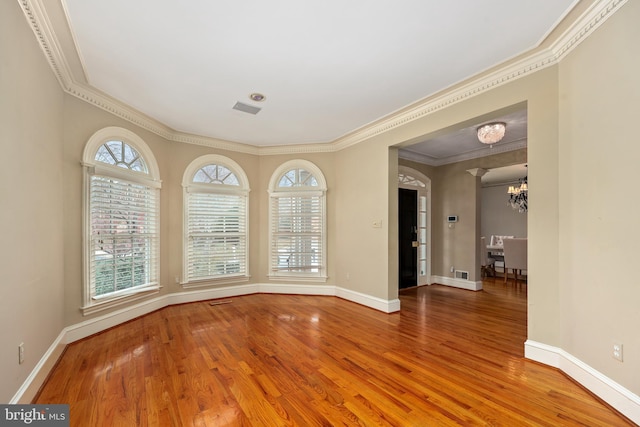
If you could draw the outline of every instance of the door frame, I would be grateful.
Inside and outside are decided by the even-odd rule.
[[[417,251],[417,269],[418,281],[417,286],[428,285],[433,284],[432,275],[432,258],[433,254],[432,243],[432,217],[431,184],[431,179],[422,173],[410,167],[398,165],[398,188],[414,190],[418,190],[418,224],[420,224],[420,203],[421,197],[425,197],[426,203],[426,245],[427,249],[426,266],[426,270],[422,275],[420,269],[420,251]],[[412,181],[402,180],[402,177],[410,176],[415,179]]]

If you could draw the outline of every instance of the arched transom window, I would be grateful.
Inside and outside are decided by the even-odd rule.
[[[423,188],[425,188],[426,184],[420,180],[408,174],[403,173],[399,173],[398,178],[399,184],[401,184]]]

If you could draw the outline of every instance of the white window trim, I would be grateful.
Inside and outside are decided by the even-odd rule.
[[[326,200],[327,184],[323,173],[315,164],[309,161],[300,159],[296,159],[284,163],[277,168],[272,175],[270,180],[268,189],[269,195],[269,222],[268,226],[269,234],[268,244],[269,249],[268,258],[268,271],[267,275],[270,280],[278,280],[302,282],[326,282],[328,269],[327,236]],[[322,233],[321,243],[323,260],[321,270],[317,273],[288,272],[276,270],[273,265],[273,258],[272,254],[273,242],[273,200],[282,196],[316,196],[321,197]],[[313,187],[307,187],[309,190],[302,190],[301,187],[277,187],[282,175],[293,169],[303,169],[311,173],[314,177],[318,185]]]
[[[250,278],[249,259],[249,222],[249,198],[250,188],[247,176],[243,169],[238,163],[227,157],[214,154],[210,154],[199,157],[190,163],[185,170],[182,181],[183,191],[183,240],[182,255],[183,261],[180,285],[184,288],[191,288],[204,287],[216,284],[227,284],[247,282]],[[245,197],[245,216],[246,220],[245,229],[246,236],[245,269],[244,273],[236,275],[217,278],[188,279],[188,247],[189,243],[188,218],[188,193],[213,193],[218,194],[223,193],[239,195]],[[216,184],[194,183],[193,179],[196,173],[203,167],[211,164],[217,164],[227,168],[234,173],[239,182],[238,186]]]
[[[157,191],[156,200],[156,233],[159,237],[160,225],[160,193],[161,183],[158,164],[150,148],[138,135],[126,129],[117,127],[107,127],[98,131],[91,136],[84,148],[82,164],[83,170],[83,249],[83,304],[80,308],[84,316],[89,315],[141,299],[159,292],[160,287],[159,283],[152,283],[144,286],[118,291],[108,295],[93,297],[91,293],[91,275],[89,250],[91,250],[91,231],[89,197],[91,176],[95,174],[113,177],[147,186]],[[103,144],[113,140],[122,141],[131,146],[142,156],[148,169],[148,174],[111,166],[95,160],[96,152]],[[159,281],[160,273],[160,238],[156,244],[157,256],[157,261],[154,266],[156,270],[155,275]]]

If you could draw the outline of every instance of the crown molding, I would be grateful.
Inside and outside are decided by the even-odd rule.
[[[58,44],[49,19],[40,0],[18,0],[19,4],[41,48],[59,83],[64,91],[68,91],[71,86],[73,80],[66,60]]]
[[[558,36],[552,45],[551,49],[556,57],[556,62],[560,61],[599,27],[610,17],[624,5],[629,0],[600,0],[591,5],[570,27],[567,31]]]
[[[177,131],[114,98],[88,85],[75,80],[47,15],[43,0],[18,0],[25,16],[35,35],[44,54],[63,90],[67,93],[171,141],[205,146],[218,149],[257,155],[269,155],[334,152],[344,149],[485,92],[555,64],[568,54],[629,0],[598,0],[589,8],[563,33],[547,48],[537,48],[521,58],[496,67],[492,70],[458,83],[378,121],[369,124],[332,142],[261,147]]]
[[[411,151],[408,149],[402,149],[398,150],[398,157],[405,160],[413,161],[435,167],[488,156],[518,150],[523,148],[527,148],[527,140],[525,138],[520,140],[503,144],[497,144],[493,146],[479,149],[444,158],[439,159],[429,156]]]
[[[486,75],[482,73],[465,81],[455,84],[435,95],[426,98],[410,107],[377,122],[366,126],[359,130],[335,141],[336,151],[356,144],[370,138],[408,123],[490,90],[498,87],[557,63],[575,48],[627,2],[627,0],[598,0],[590,8],[571,24],[569,28],[551,44],[551,47],[534,49],[522,58],[506,65],[498,65]]]

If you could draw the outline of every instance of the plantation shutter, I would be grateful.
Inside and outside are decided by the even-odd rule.
[[[94,299],[104,295],[111,294],[158,284],[157,271],[159,238],[158,233],[158,214],[157,209],[158,189],[121,179],[93,174],[90,178],[90,205],[90,259],[91,281],[90,285],[91,295]]]
[[[246,261],[247,243],[246,232],[246,195],[200,192],[188,192],[187,223],[188,242],[187,247],[187,281],[230,276],[245,275],[247,270]]]
[[[315,192],[309,194],[299,195],[276,195],[272,200],[272,236],[271,265],[274,272],[290,272],[319,273],[322,269],[324,260],[323,247],[323,197]]]

